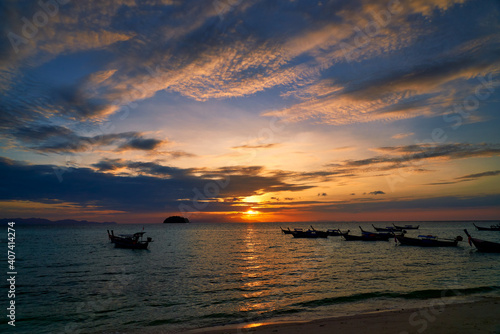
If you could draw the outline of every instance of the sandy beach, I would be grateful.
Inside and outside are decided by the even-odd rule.
[[[264,334],[287,333],[293,334],[304,333],[325,334],[338,333],[347,334],[368,333],[372,334],[385,333],[407,334],[412,333],[440,334],[445,333],[500,333],[500,298],[486,298],[479,301],[463,303],[446,304],[440,299],[430,300],[426,307],[368,313],[350,316],[336,317],[305,322],[289,322],[234,325],[194,330],[186,333],[198,334],[202,333],[213,334],[226,334],[245,333]]]

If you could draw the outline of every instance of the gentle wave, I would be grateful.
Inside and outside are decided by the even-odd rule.
[[[326,298],[293,304],[293,306],[299,306],[308,308],[346,303],[357,302],[365,300],[380,299],[380,298],[393,299],[404,299],[408,300],[421,299],[427,299],[451,297],[455,297],[500,291],[500,286],[483,286],[485,287],[465,288],[434,289],[420,290],[407,293],[382,292],[378,292],[355,294],[347,296],[328,298]]]

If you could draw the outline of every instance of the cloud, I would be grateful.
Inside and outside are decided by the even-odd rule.
[[[333,205],[326,205],[314,207],[317,211],[332,212],[349,212],[353,213],[360,212],[372,212],[398,210],[437,210],[471,208],[479,208],[496,207],[500,200],[500,194],[493,194],[491,195],[467,196],[447,196],[428,198],[405,199],[385,201],[357,202],[352,202],[336,203]]]
[[[278,146],[279,144],[274,143],[269,143],[271,144],[252,145],[241,145],[232,147],[232,149],[263,149],[272,148]]]
[[[332,150],[335,151],[340,152],[347,151],[351,151],[356,150],[356,147],[352,146],[342,146],[344,147],[339,147]]]
[[[377,149],[380,152],[387,153],[391,155],[398,155],[407,161],[438,158],[449,159],[458,159],[478,157],[488,157],[495,156],[500,154],[500,144],[494,144],[482,143],[478,144],[462,143],[452,143],[448,144],[419,144],[388,147],[381,147]],[[390,157],[387,161],[391,161]]]
[[[456,179],[463,180],[474,180],[479,178],[491,176],[495,176],[500,175],[500,170],[496,170],[494,171],[490,171],[479,173],[472,174],[466,175],[458,178]]]
[[[336,125],[348,124],[380,120],[391,121],[424,115],[433,116],[446,114],[453,105],[463,102],[465,97],[474,93],[481,84],[479,80],[469,80],[491,74],[498,78],[500,67],[497,55],[499,35],[487,30],[480,29],[468,34],[464,34],[452,43],[436,31],[444,28],[451,23],[449,19],[434,21],[433,29],[427,29],[422,26],[416,34],[415,29],[419,21],[413,14],[433,16],[433,9],[439,8],[443,15],[456,4],[465,1],[444,1],[440,4],[425,0],[418,5],[400,3],[399,13],[389,16],[387,26],[380,28],[374,36],[361,31],[372,22],[380,25],[379,19],[374,19],[376,13],[387,12],[386,3],[376,2],[374,6],[365,4],[364,8],[350,8],[342,13],[342,17],[351,22],[350,28],[356,27],[359,34],[347,40],[351,45],[356,38],[366,41],[356,48],[351,60],[353,71],[349,77],[336,72],[336,68],[346,64],[342,54],[335,50],[330,50],[323,45],[324,54],[317,58],[328,71],[330,78],[318,77],[292,91],[282,93],[284,97],[298,97],[298,101],[291,101],[286,108],[263,112],[264,116],[278,116],[294,122],[309,120]],[[475,13],[468,16],[471,21],[479,20],[492,14],[486,12],[481,14]],[[374,59],[377,59],[377,67],[373,68]],[[425,40],[418,39],[418,35],[425,36]]]
[[[337,171],[356,171],[354,170],[365,171],[369,170],[376,171],[387,171],[400,168],[411,168],[415,171],[426,171],[416,167],[416,162],[431,161],[436,159],[451,160],[471,158],[490,157],[500,155],[500,144],[486,144],[452,143],[450,144],[418,144],[402,146],[384,147],[380,147],[374,150],[386,154],[364,159],[354,160],[344,160],[341,164],[335,163],[330,166],[337,167]]]
[[[5,89],[7,98],[0,102],[0,106],[10,117],[10,123],[40,120],[45,112],[78,120],[103,119],[118,111],[121,106],[152,97],[159,91],[175,92],[199,101],[247,96],[278,87],[283,88],[283,96],[293,96],[303,101],[280,111],[291,120],[318,118],[327,123],[338,124],[410,117],[429,112],[430,105],[448,105],[452,89],[444,87],[446,83],[497,69],[496,54],[487,42],[481,49],[464,46],[485,37],[483,30],[478,29],[476,35],[461,36],[462,46],[453,53],[442,53],[430,63],[416,63],[409,56],[410,68],[402,69],[402,64],[389,61],[386,70],[373,70],[364,65],[354,78],[346,78],[343,69],[335,67],[347,63],[339,44],[356,40],[359,30],[379,21],[379,31],[357,50],[356,62],[361,63],[383,54],[399,59],[402,55],[390,53],[408,47],[419,37],[415,32],[430,34],[435,30],[424,28],[427,23],[414,18],[430,18],[445,14],[456,4],[464,1],[424,1],[409,4],[396,3],[390,9],[387,1],[323,2],[320,8],[303,1],[279,4],[270,4],[258,1],[233,4],[185,1],[132,2],[110,1],[103,3],[72,2],[59,7],[58,12],[17,55],[7,40],[1,40],[4,46],[1,88]],[[58,86],[24,68],[47,66],[54,59],[67,61],[84,53],[99,60],[88,64],[88,75],[75,77],[71,85]],[[21,18],[39,9],[35,4],[30,8],[14,2],[7,2],[3,30],[20,32],[23,22]],[[482,22],[487,22],[484,16],[493,13],[486,8],[481,13]],[[380,23],[382,13],[389,13],[388,23]],[[30,89],[31,95],[22,91],[34,84],[42,90]],[[464,23],[473,26],[475,15]],[[448,24],[444,18],[435,24]],[[417,44],[418,51],[429,52]]]
[[[306,172],[300,172],[288,170],[266,170],[262,166],[244,167],[224,167],[216,171],[204,172],[204,176],[209,177],[219,176],[223,173],[239,171],[243,173],[272,175],[283,180],[308,184],[312,183],[338,181],[361,178],[387,176],[390,172],[401,168],[408,169],[413,173],[428,173],[432,171],[422,166],[425,162],[430,163],[436,160],[451,160],[475,158],[486,158],[500,155],[500,144],[484,144],[452,143],[439,145],[423,144],[418,144],[402,146],[380,147],[374,150],[385,154],[363,159],[336,161],[325,165],[323,169]],[[383,193],[374,190],[370,195],[378,195]],[[199,172],[203,172],[201,168]]]
[[[102,48],[112,45],[118,42],[126,41],[132,38],[134,34],[127,34],[118,32],[108,31],[103,29],[99,31],[58,31],[57,33],[58,39],[54,38],[56,34],[55,32],[53,39],[50,39],[38,44],[39,51],[43,51],[55,55],[62,54],[68,52],[77,52],[83,50]]]
[[[137,162],[120,159],[103,159],[97,163],[90,165],[98,171],[103,172],[125,170],[129,170],[137,174],[164,177],[174,177],[180,179],[188,178],[190,170],[188,169],[182,169],[168,166],[164,166],[154,162]]]
[[[500,175],[500,170],[496,170],[494,171],[490,171],[479,173],[471,174],[459,177],[456,178],[449,181],[437,182],[426,184],[429,185],[441,185],[454,184],[463,182],[474,181],[481,178]]]
[[[452,143],[450,144],[420,144],[386,147],[380,147],[374,150],[385,154],[363,159],[336,161],[325,165],[326,169],[309,172],[275,171],[277,175],[295,180],[321,181],[325,182],[334,180],[351,179],[363,177],[380,176],[386,175],[376,175],[371,173],[378,172],[388,172],[402,168],[409,169],[414,173],[430,172],[427,168],[421,167],[423,163],[438,160],[451,160],[475,158],[486,158],[500,155],[500,144],[493,144],[483,143],[479,144],[461,143]],[[474,175],[470,175],[472,180]]]
[[[161,140],[150,138],[134,138],[130,139],[126,142],[118,147],[117,151],[136,150],[146,150],[148,151],[156,149],[157,147],[163,143],[163,141]]]
[[[293,210],[293,212],[308,212],[316,214],[321,213],[359,213],[382,212],[394,212],[422,210],[429,212],[437,210],[449,210],[452,212],[458,209],[487,209],[496,208],[497,204],[500,200],[500,194],[492,194],[488,195],[466,196],[440,196],[425,198],[392,198],[389,200],[381,198],[374,199],[370,198],[365,198],[331,201],[326,202],[318,201],[295,201],[293,206],[289,206],[286,202],[269,201],[265,203],[266,209],[272,212],[285,212],[288,210]]]
[[[119,105],[133,101],[124,97],[126,90],[118,93],[119,85],[110,83],[113,79],[112,75],[97,75],[105,73],[123,77],[123,73],[136,68],[138,63],[126,58],[122,63],[123,56],[142,53],[147,46],[150,50],[159,45],[157,39],[172,22],[165,14],[165,10],[180,19],[180,15],[187,6],[174,5],[174,2],[159,1],[156,5],[146,3],[138,4],[132,2],[110,1],[105,3],[90,3],[74,2],[59,6],[56,15],[51,15],[46,25],[37,29],[26,45],[19,45],[17,52],[3,36],[0,42],[2,52],[0,55],[1,87],[6,90],[7,99],[0,102],[0,107],[11,114],[11,122],[43,118],[42,114],[47,111],[81,121],[90,118],[103,118],[118,110]],[[79,75],[82,69],[78,66],[74,66],[75,80],[71,84],[59,87],[43,75],[34,75],[26,69],[50,67],[50,62],[58,57],[63,68],[72,57],[86,51],[86,58],[91,60],[86,67],[90,74],[86,79]],[[31,19],[34,13],[44,12],[36,2],[29,6],[24,3],[10,1],[4,4],[6,20],[0,20],[4,24],[2,31],[11,32],[22,35],[24,22],[23,17]],[[215,14],[211,3],[204,6],[197,6],[197,14],[208,13],[208,17]],[[185,19],[184,27],[199,23],[199,20]],[[170,32],[181,31],[188,33],[190,29],[170,27]],[[96,56],[107,53],[106,61]],[[60,73],[59,77],[67,77],[71,72]],[[197,15],[194,10],[188,10],[189,15]],[[123,25],[117,22],[129,22]],[[126,44],[125,49],[119,49]],[[165,26],[161,22],[168,22]]]
[[[368,193],[368,194],[373,195],[380,195],[385,194],[385,192],[378,190],[377,191],[373,191]]]
[[[174,159],[186,157],[190,158],[191,157],[196,157],[197,155],[187,152],[178,150],[176,151],[170,151],[162,152],[162,154],[164,154],[168,155],[172,158]]]
[[[411,136],[415,135],[414,134],[413,132],[409,133],[401,133],[393,135],[391,138],[396,139],[401,139]]]
[[[71,130],[63,126],[47,125],[23,126],[13,130],[9,135],[24,146],[32,150],[45,153],[72,153],[88,151],[112,145],[118,146],[116,150],[118,151],[135,150],[152,151],[156,149],[162,144],[166,143],[166,140],[162,140],[149,138],[144,138],[142,133],[136,132],[129,132],[110,134],[100,134],[92,136],[82,136]]]
[[[435,57],[434,63],[423,63],[401,69],[393,68],[388,68],[384,75],[365,73],[365,78],[350,78],[349,82],[338,81],[330,84],[329,92],[325,94],[324,82],[314,83],[306,88],[308,93],[302,93],[301,101],[283,109],[264,112],[263,116],[278,116],[289,121],[297,122],[310,119],[334,125],[348,124],[380,120],[391,121],[419,116],[436,116],[450,113],[452,106],[466,103],[464,99],[469,96],[475,96],[477,89],[483,87],[481,80],[469,81],[469,79],[492,75],[495,82],[500,72],[500,63],[496,55],[496,46],[491,46],[480,51],[472,50],[463,54],[453,54],[448,51]],[[297,91],[294,95],[301,95]]]

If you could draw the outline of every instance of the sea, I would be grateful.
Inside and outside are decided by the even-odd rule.
[[[476,231],[471,222],[420,222],[420,230],[409,230],[407,236],[431,234],[446,238],[465,237],[458,247],[426,248],[398,245],[394,240],[373,242],[345,241],[341,236],[324,239],[298,239],[282,234],[280,228],[308,228],[312,224],[318,231],[336,227],[359,235],[359,226],[366,230],[373,230],[371,223],[343,222],[325,223],[220,223],[77,225],[16,226],[15,268],[17,273],[15,283],[15,328],[9,325],[7,315],[9,283],[3,280],[1,295],[3,314],[0,323],[1,333],[70,333],[74,334],[97,333],[174,333],[206,327],[233,326],[244,328],[260,323],[307,320],[429,305],[436,302],[468,302],[491,296],[500,296],[500,254],[479,253],[468,244],[463,229],[467,228],[474,237],[500,242],[500,232]],[[115,234],[132,233],[144,230],[153,240],[148,250],[117,249],[108,241],[107,229],[113,229]],[[8,268],[6,232],[0,244],[3,254],[1,263],[5,276]],[[375,226],[390,226],[393,222],[376,222]]]

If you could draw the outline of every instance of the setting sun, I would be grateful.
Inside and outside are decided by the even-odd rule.
[[[249,210],[245,212],[245,214],[250,215],[257,215],[261,212],[253,210]]]

